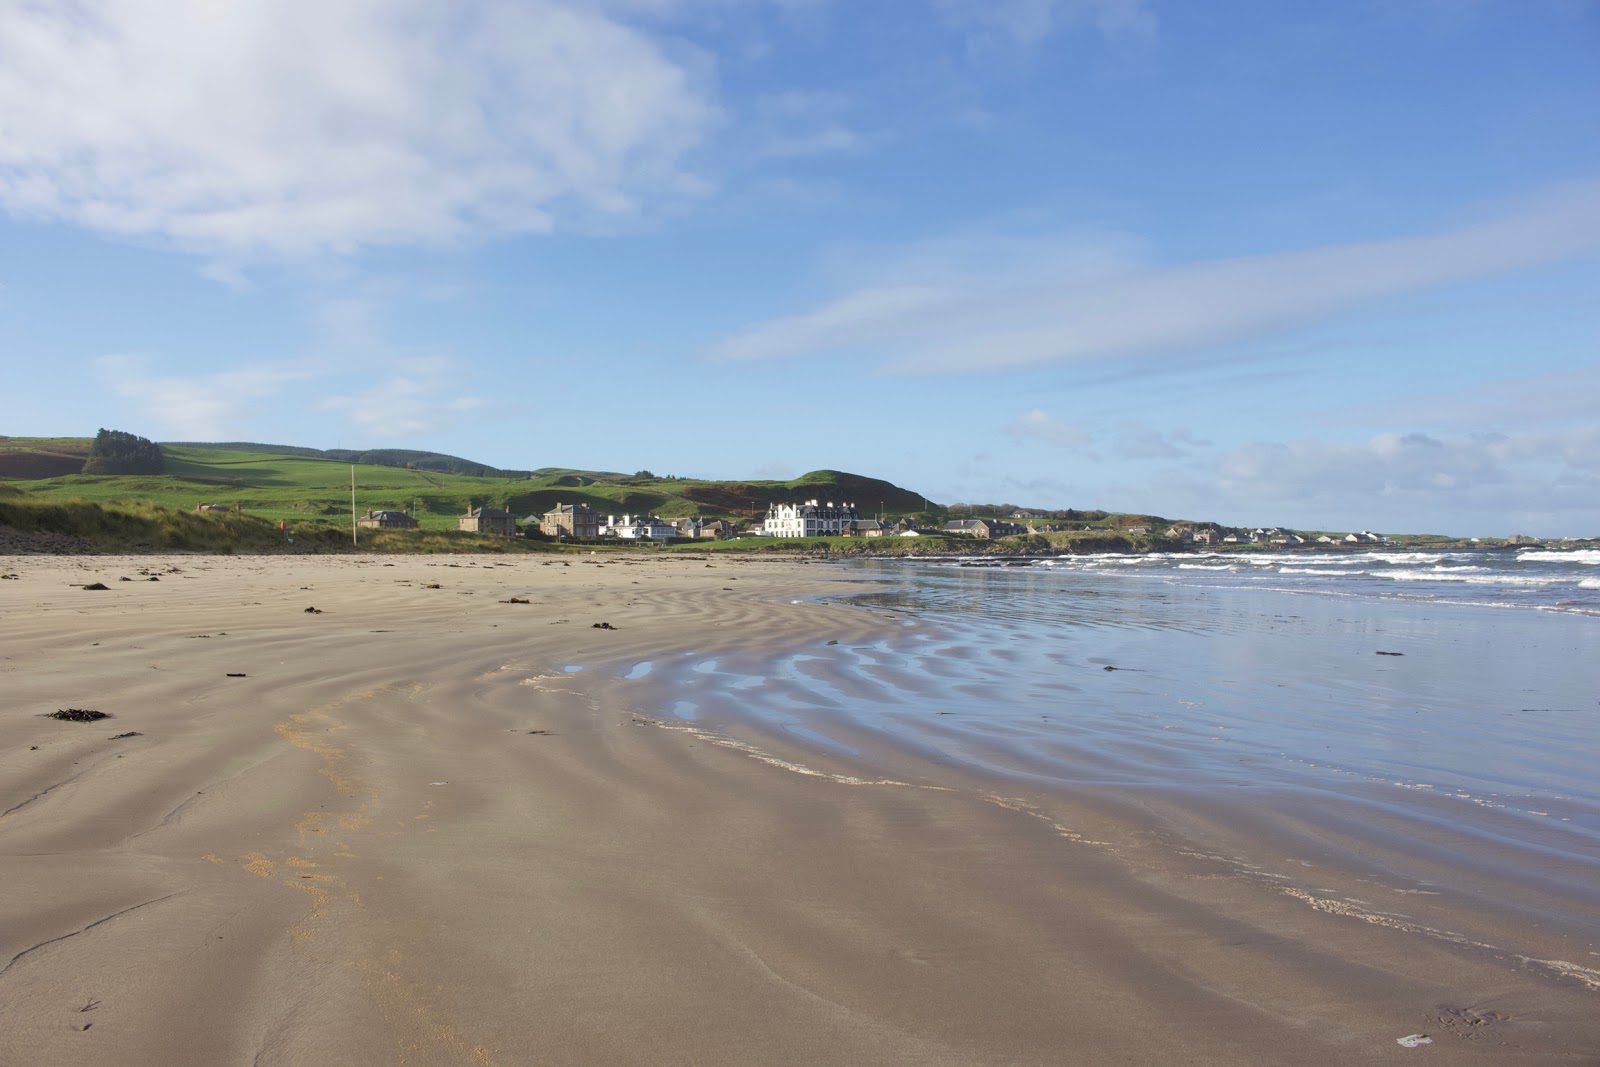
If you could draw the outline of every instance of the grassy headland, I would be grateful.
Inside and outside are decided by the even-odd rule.
[[[520,518],[545,512],[558,503],[583,503],[603,514],[656,514],[671,517],[755,518],[773,501],[816,497],[857,503],[865,513],[882,509],[899,513],[922,509],[923,497],[878,479],[832,471],[818,471],[787,481],[716,481],[547,469],[516,477],[478,476],[413,468],[360,464],[355,467],[357,513],[383,508],[413,511],[424,529],[453,529],[458,517],[474,506],[504,507]],[[166,473],[158,476],[106,476],[67,474],[27,480],[28,492],[45,499],[90,501],[105,504],[155,504],[176,510],[192,510],[202,503],[218,504],[273,521],[349,524],[351,464],[325,458],[165,444]],[[0,440],[0,448],[14,461],[43,449],[42,438]],[[69,456],[76,439],[50,441],[50,455]],[[88,452],[85,438],[79,457]]]

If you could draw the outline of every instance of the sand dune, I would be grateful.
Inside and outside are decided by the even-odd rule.
[[[897,623],[878,613],[809,603],[827,567],[685,558],[8,558],[1,562],[0,653],[0,857],[7,887],[0,936],[0,1062],[7,1064],[954,1064],[1157,1063],[1600,1062],[1600,990],[1582,976],[1600,963],[1593,952],[1568,975],[1402,927],[1379,905],[1366,918],[1282,893],[1227,857],[1272,846],[1293,820],[1054,793],[981,778],[860,734],[854,754],[812,749],[729,716],[686,723],[672,716],[673,695],[640,666],[686,655],[752,657],[813,642],[868,642]],[[42,717],[64,707],[102,709],[114,717],[86,724]],[[1492,930],[1501,917],[1454,915],[1455,928]]]

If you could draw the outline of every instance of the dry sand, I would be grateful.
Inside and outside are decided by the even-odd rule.
[[[1271,830],[1158,810],[988,781],[871,742],[850,762],[735,723],[687,725],[670,718],[671,693],[623,675],[640,660],[866,639],[893,623],[872,612],[793,601],[818,591],[819,566],[701,559],[56,557],[0,557],[0,646],[0,865],[0,1062],[7,1064],[1292,1064],[1600,1062],[1600,988],[1481,948],[1284,894],[1183,837],[1229,835],[1229,854],[1272,851]],[[57,722],[42,713],[76,706],[114,715],[96,723]],[[1416,1033],[1433,1043],[1406,1049],[1396,1040]]]

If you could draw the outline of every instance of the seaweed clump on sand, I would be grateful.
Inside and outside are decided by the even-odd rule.
[[[107,713],[90,709],[68,708],[66,709],[59,709],[47,716],[59,720],[77,722],[92,722],[112,717]]]

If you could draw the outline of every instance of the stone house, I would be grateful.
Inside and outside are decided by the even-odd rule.
[[[517,536],[517,521],[514,515],[504,509],[492,507],[473,508],[458,518],[458,531],[492,534],[504,536]]]
[[[600,537],[600,515],[582,503],[564,505],[558,502],[553,509],[543,514],[538,523],[539,532],[550,537],[574,539],[591,539]]]
[[[963,534],[981,539],[990,539],[1026,533],[1026,529],[1018,524],[992,519],[965,519],[946,522],[942,530],[947,533]]]

